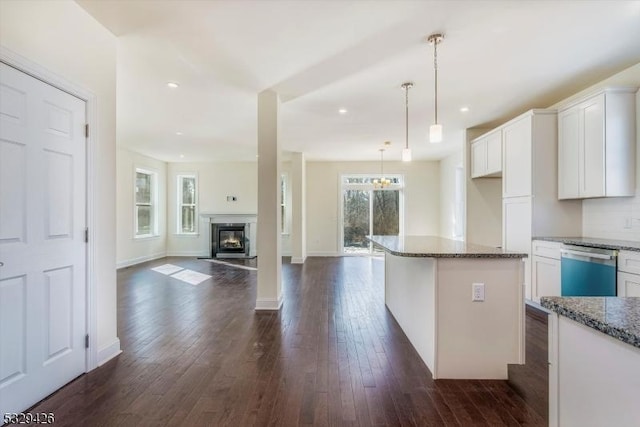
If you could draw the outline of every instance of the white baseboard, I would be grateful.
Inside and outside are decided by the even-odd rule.
[[[302,257],[292,257],[291,262],[291,264],[304,264],[305,260],[306,260],[306,256]]]
[[[131,266],[145,262],[165,257],[167,256],[166,252],[158,253],[157,254],[147,255],[140,257],[132,259],[117,262],[116,267],[118,269]]]
[[[277,299],[273,298],[269,299],[257,299],[256,304],[255,311],[276,311],[280,309],[283,303],[283,299],[282,295]]]
[[[307,257],[336,257],[344,255],[337,252],[328,252],[320,251],[318,252],[309,252],[307,253]]]
[[[211,254],[207,251],[172,251],[166,253],[166,256],[176,256],[181,257],[179,256],[190,257],[207,257]]]
[[[122,353],[120,346],[120,341],[117,337],[114,342],[106,347],[98,350],[98,361],[97,366],[100,366]]]

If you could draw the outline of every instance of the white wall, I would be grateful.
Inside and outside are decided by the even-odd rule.
[[[93,166],[96,180],[89,184],[89,190],[94,198],[94,228],[91,232],[94,244],[94,266],[97,296],[97,342],[99,350],[119,348],[116,327],[115,216],[115,138],[116,50],[116,38],[73,1],[0,1],[0,42],[3,46],[42,66],[71,82],[95,94],[97,98],[97,127],[94,142],[94,149],[96,162]]]
[[[636,195],[632,197],[589,199],[583,201],[583,222],[582,227],[584,236],[591,237],[640,241],[640,94],[636,94],[636,113],[637,117],[636,136]],[[600,82],[593,86],[570,97],[551,107],[555,108],[582,96],[599,88],[610,86],[629,86],[640,87],[640,63]],[[625,228],[625,222],[631,221],[631,228]]]
[[[463,167],[463,153],[461,149],[453,154],[440,160],[440,236],[447,238],[456,238],[455,233],[455,224],[456,200],[455,196],[456,170]],[[464,222],[464,218],[460,218],[460,220]],[[464,199],[464,193],[462,198]]]
[[[306,207],[307,221],[307,250],[309,256],[320,255],[338,255],[339,246],[338,237],[339,214],[338,193],[340,188],[339,179],[340,174],[357,173],[365,173],[377,176],[380,170],[380,162],[319,162],[307,161],[307,203]],[[414,161],[409,163],[397,162],[385,162],[385,174],[404,174],[405,178],[404,200],[405,206],[405,226],[404,230],[406,235],[439,235],[440,162]]]
[[[117,154],[117,232],[116,259],[118,268],[166,256],[167,223],[166,219],[167,205],[166,197],[167,191],[167,163],[118,147]],[[156,186],[157,192],[157,236],[145,238],[134,238],[134,196],[135,174],[136,168],[142,168],[156,173],[157,182]]]
[[[208,235],[208,221],[204,221],[199,217],[200,213],[220,213],[257,214],[257,162],[212,162],[210,163],[169,163],[167,171],[167,254],[182,256],[207,256],[209,248]],[[197,235],[177,235],[177,175],[194,173],[198,176],[198,231]],[[226,200],[227,196],[235,196],[238,200],[232,203]]]

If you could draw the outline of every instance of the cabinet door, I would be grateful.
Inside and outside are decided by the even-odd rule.
[[[487,166],[487,145],[486,140],[482,139],[472,143],[471,148],[471,177],[473,178],[482,176],[486,174]]]
[[[623,272],[618,272],[617,281],[617,297],[640,297],[640,275],[631,274]]]
[[[531,117],[526,117],[518,121],[507,126],[503,130],[503,197],[509,197],[528,196],[532,194],[531,178],[532,156],[532,152]]]
[[[532,210],[531,203],[531,197],[519,197],[503,199],[503,249],[530,254],[524,261],[525,294],[527,299],[532,299],[530,272],[531,260],[530,262],[531,244],[531,214]]]
[[[559,199],[580,198],[580,154],[579,109],[575,107],[568,110],[563,111],[558,114],[558,195]]]
[[[533,298],[536,302],[540,302],[540,297],[545,296],[560,296],[561,292],[560,279],[561,281],[560,260],[536,256],[534,256],[532,270]]]
[[[490,174],[501,172],[502,168],[502,132],[496,132],[486,137],[488,138],[486,139],[487,149],[487,173]]]
[[[604,121],[604,93],[592,98],[580,105],[581,113],[583,116],[583,142],[580,167],[581,165],[580,176],[582,184],[580,197],[600,197],[605,196],[605,144]]]

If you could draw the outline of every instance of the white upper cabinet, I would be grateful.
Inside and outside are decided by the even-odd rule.
[[[531,174],[532,160],[532,116],[528,115],[508,124],[503,129],[503,197],[513,197],[528,196],[532,195],[532,178]]]
[[[486,177],[497,177],[501,176],[502,168],[502,131],[494,131],[489,134],[481,136],[472,142],[471,147],[471,163],[472,167],[471,174],[471,178]]]
[[[606,89],[561,110],[558,115],[558,198],[563,199],[630,196],[635,195],[635,147],[636,143],[635,88]]]

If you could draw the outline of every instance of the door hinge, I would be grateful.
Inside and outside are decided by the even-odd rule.
[[[84,239],[87,244],[89,240],[89,232],[88,228],[85,228]]]
[[[89,136],[89,125],[87,124],[85,124],[85,137],[88,138]]]
[[[89,336],[87,333],[85,336],[85,348],[89,348]]]

